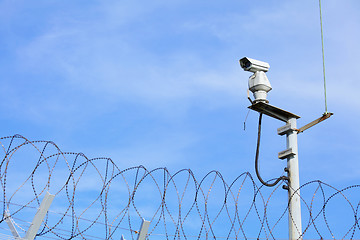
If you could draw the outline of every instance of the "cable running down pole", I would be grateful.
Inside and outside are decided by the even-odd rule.
[[[255,168],[256,174],[260,182],[264,185],[268,187],[272,187],[276,185],[282,180],[287,180],[289,179],[285,176],[282,176],[276,179],[275,180],[274,182],[270,183],[263,180],[260,175],[259,168],[259,157],[260,139],[261,137],[262,113],[260,113],[259,118],[258,131],[258,135],[256,151],[255,162]]]

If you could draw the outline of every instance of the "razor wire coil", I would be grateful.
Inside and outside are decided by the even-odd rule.
[[[63,239],[119,239],[122,234],[128,239],[137,239],[141,219],[152,221],[146,239],[286,239],[288,209],[287,194],[279,185],[271,189],[267,189],[262,185],[257,185],[250,173],[246,172],[241,174],[232,181],[228,183],[219,171],[211,171],[201,178],[197,178],[193,171],[185,169],[172,173],[166,168],[146,169],[143,165],[121,169],[111,158],[88,158],[84,153],[64,152],[52,141],[31,141],[20,135],[0,138],[2,149],[1,153],[0,176],[2,215],[0,229],[5,240],[8,233],[5,221],[6,212],[22,229],[21,234],[28,227],[46,191],[56,195],[52,205],[38,233],[36,238]],[[360,202],[359,185],[354,185],[339,189],[317,180],[303,184],[297,191],[302,191],[303,231],[301,235],[303,239],[347,238],[352,239],[360,238],[359,214]],[[334,223],[339,213],[339,205],[342,213],[349,213],[341,222],[341,226],[337,227]]]

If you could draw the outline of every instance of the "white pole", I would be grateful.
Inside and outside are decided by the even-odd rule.
[[[21,238],[17,231],[12,219],[7,212],[6,210],[5,212],[5,216],[4,214],[5,220],[7,223],[15,239],[21,239]]]
[[[288,197],[289,201],[289,239],[293,240],[298,239],[302,239],[301,210],[301,202],[300,193],[299,186],[300,188],[299,175],[298,152],[297,134],[296,127],[297,129],[296,122],[296,118],[290,118],[287,123],[290,124],[292,130],[287,133],[287,148],[292,150],[294,154],[289,156],[287,159],[287,165],[289,181]]]
[[[150,225],[150,221],[148,221],[144,219],[142,219],[142,222],[139,233],[137,240],[145,240],[147,235],[148,230]]]
[[[26,233],[25,239],[28,240],[32,240],[35,238],[38,231],[40,227],[42,222],[45,217],[52,202],[55,196],[47,192],[39,207],[29,228]]]

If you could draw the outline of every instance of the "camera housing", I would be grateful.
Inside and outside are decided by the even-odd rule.
[[[254,73],[258,71],[261,71],[266,72],[269,70],[270,66],[268,63],[253,59],[245,57],[239,60],[240,64],[240,65],[244,70],[245,71],[253,72]]]
[[[254,74],[249,78],[248,85],[249,90],[252,92],[255,99],[252,103],[263,102],[268,103],[267,97],[267,93],[272,89],[271,85],[267,77],[265,72],[267,72],[269,68],[270,67],[268,63],[253,59],[245,57],[239,60],[240,64],[241,67],[246,71],[253,72]]]
[[[253,94],[254,98],[255,98],[254,103],[259,102],[263,102],[267,103],[269,102],[267,99],[267,94],[272,88],[268,79],[264,71],[257,71],[251,76],[250,77],[248,83],[249,90],[254,93]]]

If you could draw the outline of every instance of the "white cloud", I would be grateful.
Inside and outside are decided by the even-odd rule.
[[[112,25],[105,21],[99,27],[89,26],[66,26],[62,29],[56,28],[36,39],[24,48],[18,51],[25,68],[34,72],[53,71],[59,75],[63,85],[96,95],[102,95],[106,98],[124,98],[131,101],[147,103],[154,101],[158,104],[168,101],[179,101],[190,103],[185,99],[200,98],[208,99],[215,94],[234,95],[238,87],[238,80],[234,77],[238,73],[229,68],[220,71],[208,69],[213,65],[207,63],[198,53],[182,52],[168,53],[160,56],[149,50],[123,39],[122,35],[127,33],[116,33],[109,38],[95,34],[102,25]]]

